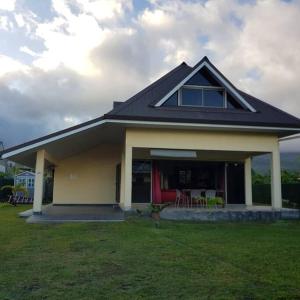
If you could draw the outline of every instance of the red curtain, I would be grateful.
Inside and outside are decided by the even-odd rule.
[[[153,161],[152,166],[152,202],[156,204],[157,204],[161,203],[161,196],[160,177],[160,173],[159,168],[157,162]]]

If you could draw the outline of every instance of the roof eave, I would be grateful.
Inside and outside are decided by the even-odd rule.
[[[149,120],[134,118],[121,118],[118,116],[110,116],[106,119],[105,117],[100,121],[77,128],[71,128],[67,131],[59,132],[55,135],[50,135],[7,149],[1,153],[1,158],[5,159],[30,150],[36,150],[43,146],[69,136],[91,128],[105,124],[118,124],[124,126],[146,127],[173,128],[191,129],[214,130],[223,130],[261,132],[267,132],[277,134],[281,136],[288,136],[296,133],[300,133],[300,127],[290,127],[266,126],[268,125],[259,126],[236,124],[204,122],[199,123],[187,122],[181,122],[174,120],[168,120],[170,121],[154,119]],[[286,135],[283,133],[286,132]]]

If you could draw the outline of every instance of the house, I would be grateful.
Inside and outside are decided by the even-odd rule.
[[[6,172],[6,168],[5,163],[3,160],[0,160],[0,171],[1,173],[5,173]]]
[[[17,174],[14,178],[14,185],[20,184],[26,188],[28,192],[28,197],[33,198],[34,194],[34,189],[35,173],[34,173],[30,171],[24,171],[22,172]]]
[[[174,202],[176,197],[176,190],[204,193],[208,192],[223,198],[226,204],[244,204],[251,208],[252,204],[251,158],[257,155],[270,153],[271,157],[271,177],[272,207],[277,210],[282,208],[279,144],[280,139],[300,132],[300,120],[295,117],[236,88],[205,56],[193,67],[183,63],[126,101],[122,102],[115,102],[112,110],[100,117],[73,127],[13,147],[2,152],[2,157],[35,168],[34,213],[38,214],[42,212],[43,178],[45,169],[53,168],[54,172],[53,205],[96,204],[119,204],[124,211],[151,202],[155,203]]]

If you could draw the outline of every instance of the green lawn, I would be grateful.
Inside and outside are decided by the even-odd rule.
[[[5,204],[0,204],[0,299],[141,299],[300,299],[300,222],[252,223],[219,223],[161,222],[160,228],[156,228],[151,220],[136,217],[121,223],[99,223],[52,225],[29,225],[16,216],[17,212],[24,210],[26,206],[13,207]]]

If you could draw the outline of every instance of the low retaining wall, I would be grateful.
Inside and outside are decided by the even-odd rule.
[[[169,220],[178,220],[201,221],[272,221],[280,219],[300,219],[300,210],[292,209],[284,209],[279,211],[271,210],[234,210],[203,209],[175,208],[165,208],[161,213],[161,218]]]

